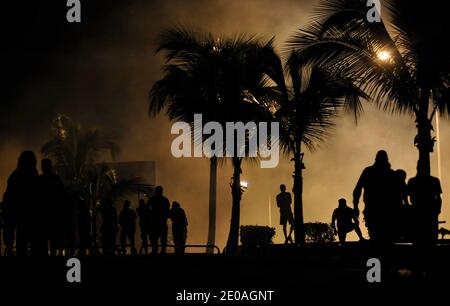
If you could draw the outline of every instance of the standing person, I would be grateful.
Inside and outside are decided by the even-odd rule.
[[[183,210],[178,202],[174,201],[172,204],[172,208],[170,212],[170,217],[172,221],[172,231],[175,248],[175,253],[180,254],[184,254],[186,242],[187,234],[187,229],[188,223],[186,215],[184,209]]]
[[[292,200],[290,192],[286,192],[286,187],[284,184],[280,184],[280,190],[281,192],[277,195],[276,199],[277,205],[280,210],[280,223],[283,227],[283,232],[285,239],[285,245],[289,242],[294,243],[291,236],[294,228],[293,223],[293,215],[291,207]],[[290,227],[289,236],[287,233],[287,224],[289,221]]]
[[[17,222],[16,217],[16,213],[12,212],[14,207],[9,206],[7,200],[7,196],[6,191],[3,196],[3,201],[1,205],[1,217],[3,236],[3,241],[5,245],[5,249],[7,256],[14,256],[14,247],[15,233]]]
[[[407,186],[405,181],[407,175],[405,171],[400,169],[394,171],[395,183],[393,191],[393,209],[390,221],[390,226],[393,231],[393,236],[395,241],[398,241],[406,239],[408,235],[409,223],[410,219],[409,215],[410,209],[409,200],[408,202]]]
[[[142,246],[144,249],[146,254],[147,252],[148,241],[149,239],[150,233],[151,211],[149,207],[145,202],[144,199],[140,199],[138,208],[136,210],[137,214],[139,217],[139,224],[141,236]]]
[[[346,235],[354,230],[358,236],[360,241],[364,241],[366,240],[362,235],[359,225],[359,221],[353,209],[347,206],[347,203],[345,199],[342,198],[338,200],[338,207],[333,211],[332,218],[332,226],[334,231],[338,233],[339,241],[343,244],[346,240]]]
[[[41,167],[42,173],[39,177],[40,206],[43,213],[43,218],[42,222],[46,228],[45,229],[45,249],[47,249],[48,242],[50,245],[50,255],[55,256],[58,251],[62,252],[64,237],[64,228],[66,220],[66,214],[65,191],[62,182],[58,176],[52,172],[52,161],[49,159],[41,159]]]
[[[161,240],[161,253],[164,254],[166,250],[168,229],[167,222],[169,215],[170,207],[170,203],[168,199],[163,196],[163,189],[160,185],[155,188],[155,195],[149,199],[149,206],[151,210],[151,215],[152,219],[151,224],[151,235],[152,253],[155,254],[158,252],[158,241]]]
[[[3,202],[0,202],[0,256],[2,256],[1,252],[2,248],[2,240],[4,237],[4,226],[3,209]]]
[[[136,220],[137,216],[135,211],[130,208],[130,203],[131,204],[129,200],[124,200],[123,208],[119,216],[119,222],[121,229],[120,238],[121,242],[122,254],[126,256],[126,239],[128,238],[130,242],[131,248],[131,254],[134,255],[136,254],[135,239],[136,224]]]
[[[77,204],[76,210],[78,211],[76,220],[75,221],[77,225],[74,227],[78,228],[79,238],[79,247],[80,251],[79,252],[81,256],[86,256],[89,250],[90,256],[93,252],[92,243],[92,232],[93,234],[92,218],[93,218],[91,210],[89,208],[83,200],[78,200],[80,201],[75,201],[76,206]],[[70,219],[70,213],[67,213],[67,219],[71,220]],[[67,232],[67,226],[64,230]]]
[[[358,207],[360,196],[364,188],[364,194],[363,198],[365,205],[363,213],[365,221],[371,241],[380,244],[385,244],[390,242],[390,234],[392,231],[389,227],[390,224],[389,219],[392,213],[393,192],[392,191],[395,185],[395,179],[394,172],[391,168],[386,151],[382,150],[377,152],[374,164],[364,169],[359,179],[353,192],[353,203],[356,216],[360,215]]]
[[[439,179],[429,175],[422,175],[419,173],[425,173],[419,168],[425,166],[418,161],[417,168],[418,174],[408,181],[407,188],[412,206],[414,219],[414,241],[417,246],[422,247],[430,247],[434,245],[438,237],[438,216],[441,211],[441,207],[442,203],[441,196],[442,191]]]
[[[100,231],[102,235],[102,246],[104,255],[114,255],[115,253],[116,236],[118,229],[118,218],[116,209],[113,206],[112,199],[105,199],[99,208],[103,221],[100,228]]]
[[[30,151],[23,151],[19,157],[17,167],[13,172],[8,179],[7,187],[4,196],[4,212],[6,237],[5,242],[8,254],[12,256],[14,240],[14,234],[16,237],[16,247],[18,256],[28,256],[28,248],[30,248],[30,255],[40,254],[36,247],[37,238],[41,230],[41,220],[39,220],[39,208],[36,202],[38,191],[38,172],[36,168],[37,162],[34,152]]]

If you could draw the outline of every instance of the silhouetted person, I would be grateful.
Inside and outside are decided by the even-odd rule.
[[[347,203],[345,199],[342,198],[338,200],[338,207],[333,211],[332,218],[332,226],[335,231],[338,235],[340,243],[344,243],[346,240],[346,235],[354,230],[358,236],[360,241],[364,241],[365,240],[361,232],[359,225],[359,221],[353,209],[347,206]]]
[[[4,225],[3,208],[3,202],[4,201],[0,202],[0,252],[2,249],[2,240],[4,237]],[[1,252],[0,255],[1,256],[2,256]]]
[[[67,254],[65,255],[72,256],[75,254],[76,243],[79,237],[80,249],[80,253],[84,254],[86,250],[86,232],[90,234],[90,224],[86,227],[86,223],[91,221],[82,220],[86,217],[86,209],[89,210],[87,202],[81,195],[73,193],[68,195],[67,202],[67,221],[64,227],[65,242],[65,246],[67,250]]]
[[[390,227],[392,215],[393,190],[395,183],[395,179],[394,172],[391,168],[386,151],[381,150],[377,152],[374,164],[364,169],[357,183],[353,193],[353,203],[356,216],[360,215],[358,207],[360,196],[364,188],[364,194],[363,198],[365,205],[363,213],[366,225],[370,236],[370,240],[378,244],[381,243],[383,244],[391,242],[392,230]]]
[[[168,228],[167,224],[167,220],[169,216],[170,206],[169,200],[163,196],[163,189],[160,185],[155,188],[155,195],[149,199],[149,205],[152,213],[151,214],[152,218],[151,225],[151,235],[152,253],[155,254],[158,252],[158,241],[161,240],[161,253],[165,253],[166,249],[167,241]]]
[[[445,236],[450,234],[450,230],[449,230],[445,228],[441,227],[438,231],[438,234],[441,235],[441,239],[445,239]]]
[[[409,180],[407,187],[413,210],[414,220],[414,240],[416,244],[421,247],[429,247],[434,245],[438,237],[438,215],[440,214],[442,201],[440,195],[442,191],[439,179],[429,175],[423,175],[425,169],[420,169],[420,167],[426,168],[426,166],[419,162],[417,166],[418,174]]]
[[[118,230],[118,218],[116,209],[113,206],[112,200],[106,198],[103,202],[99,208],[103,221],[100,228],[100,231],[102,235],[102,242],[103,254],[110,255],[114,255],[115,253],[116,234]]]
[[[137,216],[135,211],[130,208],[130,201],[126,200],[124,204],[123,208],[119,216],[119,222],[121,229],[120,236],[122,252],[125,256],[126,252],[126,238],[130,241],[131,248],[131,252],[134,256],[136,254],[135,241],[136,224],[136,220]]]
[[[41,233],[41,220],[39,220],[39,210],[36,199],[38,194],[38,173],[36,167],[37,162],[35,154],[31,151],[23,151],[19,157],[17,167],[9,177],[6,191],[4,195],[4,211],[6,236],[5,243],[7,247],[7,251],[11,256],[14,239],[14,231],[16,234],[16,247],[18,256],[27,256],[29,247],[31,255],[39,255],[40,251],[38,246]]]
[[[286,187],[283,183],[280,187],[280,193],[276,196],[277,205],[280,210],[280,223],[283,227],[283,232],[285,239],[285,243],[289,242],[294,243],[291,236],[294,228],[293,223],[293,215],[291,207],[292,200],[289,192],[286,192]],[[289,221],[290,227],[289,236],[287,233],[287,224]]]
[[[79,234],[79,247],[81,255],[86,255],[89,249],[91,255],[92,247],[92,215],[91,211],[87,206],[85,201],[80,200],[74,203],[77,205],[76,209],[78,212],[78,219],[74,221],[78,223],[77,227]]]
[[[41,164],[42,173],[39,177],[40,208],[43,213],[42,223],[45,228],[45,248],[50,242],[50,255],[55,256],[58,250],[61,252],[63,248],[64,238],[64,227],[67,220],[66,216],[67,210],[65,200],[65,191],[62,182],[59,177],[52,172],[52,163],[50,159],[42,159]]]
[[[408,234],[408,230],[410,226],[410,207],[408,199],[407,188],[405,180],[407,175],[405,171],[400,169],[394,171],[394,179],[393,198],[392,217],[390,220],[390,228],[392,228],[395,241],[403,240],[407,238]]]
[[[151,217],[151,211],[149,207],[142,198],[139,201],[139,205],[136,211],[139,217],[139,223],[141,236],[142,246],[144,247],[145,251],[146,252],[147,252],[148,240],[150,239]]]
[[[14,256],[13,247],[14,249],[15,232],[17,223],[16,220],[16,215],[13,210],[15,208],[10,206],[6,200],[7,196],[5,192],[2,199],[4,199],[1,206],[1,218],[2,226],[3,242],[5,245],[6,254],[9,256]]]
[[[175,247],[175,253],[180,254],[184,254],[187,236],[187,229],[188,223],[186,215],[184,210],[183,210],[178,202],[174,201],[172,204],[172,208],[170,212],[170,217],[172,221],[172,229],[173,239]]]

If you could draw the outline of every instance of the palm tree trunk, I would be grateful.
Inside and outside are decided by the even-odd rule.
[[[210,160],[210,171],[209,194],[209,219],[208,234],[207,245],[215,245],[216,219],[216,198],[217,176],[217,157],[213,156]],[[211,254],[214,252],[214,248],[211,247],[206,249],[206,253]]]
[[[294,183],[293,187],[294,201],[294,225],[295,243],[302,246],[305,242],[304,220],[303,215],[303,203],[302,199],[303,187],[303,178],[302,176],[303,164],[300,152],[300,149],[294,155]]]
[[[241,192],[240,180],[241,170],[241,158],[237,157],[233,157],[232,159],[234,170],[231,188],[232,188],[232,209],[231,216],[230,229],[227,243],[226,247],[227,253],[232,254],[236,252],[238,245],[239,234],[240,216],[240,202],[242,193]]]
[[[426,176],[430,176],[430,154],[433,150],[434,142],[431,137],[431,133],[432,125],[430,120],[428,117],[429,99],[430,95],[428,90],[422,90],[421,92],[419,110],[417,116],[417,123],[418,133],[417,146],[419,153],[419,162],[423,167],[418,168],[418,174]]]

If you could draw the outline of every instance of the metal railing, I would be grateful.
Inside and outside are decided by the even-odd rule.
[[[217,252],[217,254],[221,254],[220,248],[218,246],[214,245],[208,245],[194,244],[190,244],[184,246],[185,249],[190,248],[201,248],[205,249],[212,248],[216,250]],[[142,255],[149,253],[148,250],[152,248],[151,245],[149,246],[141,246],[139,254]],[[175,251],[175,245],[171,244],[169,244],[165,246],[171,248],[173,248]],[[158,249],[162,247],[162,245],[158,245]]]

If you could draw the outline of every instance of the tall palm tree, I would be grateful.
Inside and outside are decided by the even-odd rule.
[[[177,28],[164,31],[160,37],[158,51],[165,51],[166,64],[164,68],[164,77],[155,83],[150,92],[150,114],[154,115],[160,112],[166,107],[166,112],[171,120],[181,120],[192,124],[194,120],[194,114],[202,114],[205,121],[220,122],[224,127],[226,122],[247,122],[257,119],[258,113],[265,109],[255,102],[255,97],[264,97],[269,90],[266,86],[265,77],[271,71],[265,71],[266,67],[262,59],[269,59],[272,51],[272,42],[263,44],[253,36],[241,35],[229,38],[215,38],[212,34],[200,35],[186,28]],[[232,157],[232,164],[234,169],[231,187],[233,199],[230,233],[227,245],[228,252],[233,252],[237,249],[238,239],[241,193],[240,180],[242,157]],[[208,244],[214,244],[215,233],[216,191],[217,158],[213,155],[210,160],[210,188]],[[226,139],[224,136],[223,147],[216,150],[224,153]],[[235,148],[235,152],[241,148]]]
[[[353,84],[353,80],[331,72],[325,67],[305,65],[298,51],[291,51],[286,64],[286,70],[290,83],[287,87],[281,77],[277,79],[282,81],[280,96],[273,119],[280,122],[280,143],[283,150],[286,154],[293,155],[294,166],[293,183],[294,205],[294,231],[296,244],[305,244],[305,237],[303,211],[303,171],[305,167],[303,161],[305,147],[311,151],[315,149],[317,142],[323,141],[329,133],[330,128],[333,127],[333,121],[341,107],[353,111],[356,119],[361,108],[360,98],[368,98],[358,87]]]
[[[432,6],[406,0],[385,1],[381,13],[387,11],[388,19],[372,23],[367,20],[368,9],[366,0],[323,0],[316,10],[314,21],[308,29],[299,32],[290,42],[291,47],[298,48],[305,58],[312,62],[334,64],[334,68],[357,79],[359,86],[374,98],[375,102],[386,110],[414,115],[418,133],[413,141],[419,152],[419,163],[424,166],[419,169],[419,174],[430,175],[430,154],[433,150],[434,142],[432,122],[437,110],[444,116],[448,116],[450,103],[450,38],[445,31],[450,27],[445,2],[435,1]]]
[[[193,127],[194,119],[194,114],[202,114],[205,119],[209,120],[218,121],[221,115],[216,107],[218,103],[219,87],[215,78],[218,73],[217,61],[219,56],[215,40],[210,37],[202,37],[188,28],[180,27],[164,31],[159,35],[157,52],[165,51],[164,77],[153,84],[150,94],[149,114],[156,117],[165,107],[169,120],[189,122]],[[210,161],[209,206],[209,219],[207,245],[215,245],[216,220],[217,160],[217,156],[211,156]],[[207,253],[212,253],[214,248],[206,248]]]

